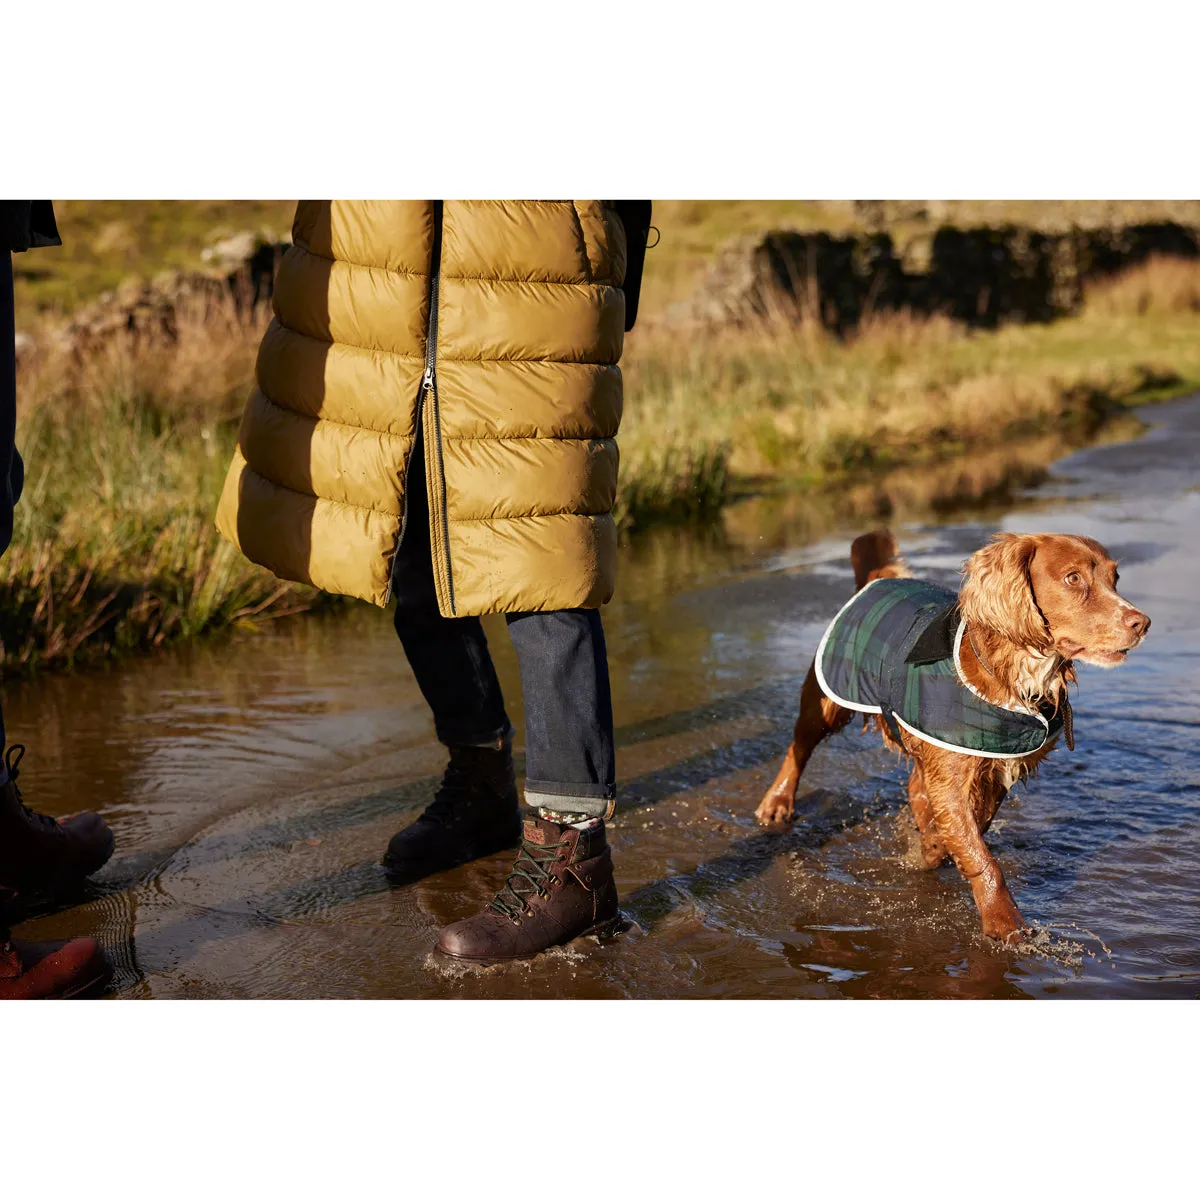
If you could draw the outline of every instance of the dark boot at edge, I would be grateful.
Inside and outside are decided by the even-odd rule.
[[[112,856],[115,844],[112,832],[98,813],[86,812],[58,820],[36,812],[24,804],[16,782],[25,749],[20,745],[11,745],[4,756],[10,779],[0,789],[0,884],[28,892],[51,892],[76,885],[102,868]]]

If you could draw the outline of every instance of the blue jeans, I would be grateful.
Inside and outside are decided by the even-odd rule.
[[[526,802],[534,807],[595,817],[611,817],[616,796],[612,706],[605,641],[599,612],[591,608],[559,611],[506,614],[507,627],[518,657],[526,720]],[[502,694],[479,617],[446,618],[439,613],[433,574],[423,449],[418,439],[409,475],[406,530],[394,564],[395,626],[421,691],[432,710],[437,738],[447,746],[499,744],[511,729]]]

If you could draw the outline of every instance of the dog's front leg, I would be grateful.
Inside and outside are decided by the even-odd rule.
[[[777,825],[789,822],[793,819],[795,795],[802,769],[800,760],[802,752],[799,748],[800,721],[798,720],[793,740],[786,753],[779,771],[774,781],[763,797],[755,813],[756,820],[763,825]]]
[[[971,800],[972,792],[981,785],[970,760],[965,760],[960,756],[940,755],[925,764],[925,783],[938,832],[961,873],[969,882],[982,919],[982,929],[986,936],[1008,943],[1020,941],[1025,923],[1007,886],[1000,868],[983,840]]]
[[[801,690],[799,714],[794,727],[793,739],[775,780],[762,798],[755,815],[758,822],[768,826],[786,824],[792,820],[796,792],[801,775],[816,746],[829,734],[844,726],[852,717],[851,711],[843,708],[824,695],[816,678],[815,668],[811,665]]]

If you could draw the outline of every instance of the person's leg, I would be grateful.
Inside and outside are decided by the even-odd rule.
[[[614,736],[607,657],[600,615],[594,610],[566,611],[509,615],[509,628],[519,659],[526,714],[527,781],[525,799],[539,814],[527,820],[520,854],[503,888],[483,912],[443,929],[437,949],[444,957],[486,963],[526,957],[612,924],[617,915],[617,895],[604,825],[615,805]]]
[[[15,455],[16,391],[15,321],[12,261],[7,245],[0,248],[0,557],[11,541],[15,500],[11,484],[13,460]],[[2,760],[6,743],[2,715],[0,710],[0,788],[8,782],[8,771]]]
[[[436,736],[444,745],[497,745],[508,735],[510,727],[500,687],[479,617],[445,618],[439,612],[433,574],[428,503],[422,441],[418,437],[408,477],[405,527],[393,568],[394,624],[412,670],[434,717]]]
[[[23,804],[16,780],[24,747],[9,746],[0,763],[0,887],[48,892],[74,883],[100,869],[113,853],[113,835],[99,815],[88,812],[58,822],[32,811]],[[6,246],[0,253],[0,556],[7,549],[12,537],[14,508],[23,487],[23,465],[15,447],[16,403],[15,319],[11,257]],[[0,718],[0,749],[3,745],[3,724]]]
[[[9,249],[5,245],[0,251],[0,557],[11,542],[15,501],[12,491],[12,469],[15,455],[16,392],[15,320],[12,261]],[[0,712],[0,787],[8,782],[8,772],[2,761],[5,739],[2,712]]]
[[[606,648],[599,610],[590,609],[508,615],[508,629],[518,655],[525,709],[526,757],[526,802],[547,817],[568,823],[611,816],[615,801],[615,768],[612,705]]]
[[[512,731],[482,625],[478,618],[446,618],[439,613],[434,585],[422,443],[418,438],[409,472],[405,529],[393,568],[394,624],[417,682],[432,712],[437,738],[449,748],[450,760],[433,803],[412,823],[393,838],[383,861],[393,882],[405,883],[517,844],[520,834],[520,815],[512,763]]]
[[[22,465],[15,446],[16,395],[15,323],[12,258],[5,246],[0,252],[0,556],[8,548],[12,536],[14,507],[19,496],[23,479]]]
[[[5,745],[3,718],[0,712],[0,999],[35,999],[90,994],[104,987],[112,973],[98,944],[92,938],[41,944],[13,942],[8,927],[18,919],[15,888],[41,889],[77,880],[102,866],[112,852],[112,835],[97,814],[88,813],[59,823],[25,808],[15,781],[23,747],[13,747],[8,755],[2,755]],[[12,535],[14,505],[20,494],[23,475],[20,458],[15,449],[16,399],[15,331],[12,262],[7,246],[0,247],[0,556],[7,549]],[[13,763],[11,778],[7,763]]]

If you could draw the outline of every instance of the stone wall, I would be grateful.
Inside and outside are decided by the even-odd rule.
[[[80,353],[118,333],[141,338],[175,338],[178,316],[183,309],[200,316],[207,305],[219,305],[247,313],[271,301],[276,267],[288,244],[257,240],[251,236],[232,252],[222,242],[216,252],[203,255],[210,267],[202,272],[179,271],[166,273],[149,280],[133,278],[76,312],[61,331],[60,338]]]
[[[993,327],[1001,323],[1048,321],[1077,311],[1087,283],[1114,275],[1155,255],[1189,258],[1200,256],[1200,226],[1160,222],[1115,227],[1051,232],[1017,226],[959,228],[948,225],[909,237],[899,248],[888,231],[844,236],[786,231],[739,239],[726,246],[691,296],[668,309],[663,321],[670,324],[740,325],[771,317],[798,320],[809,314],[840,335],[852,330],[867,313],[906,308],[920,314],[944,314],[974,326]]]
[[[944,314],[973,326],[993,327],[1001,323],[1048,321],[1078,310],[1086,284],[1118,273],[1157,254],[1189,259],[1200,256],[1200,225],[1162,221],[1084,229],[1047,230],[1016,225],[963,227],[944,225],[901,237],[885,229],[846,235],[778,231],[737,239],[724,247],[690,297],[670,307],[658,321],[668,325],[713,327],[751,324],[767,317],[796,322],[811,314],[838,335],[851,331],[869,313],[903,309],[925,315]],[[270,302],[277,263],[288,244],[242,233],[205,250],[206,272],[174,272],[149,281],[133,280],[76,313],[61,334],[80,351],[114,333],[173,337],[180,308],[219,302],[247,311]]]

